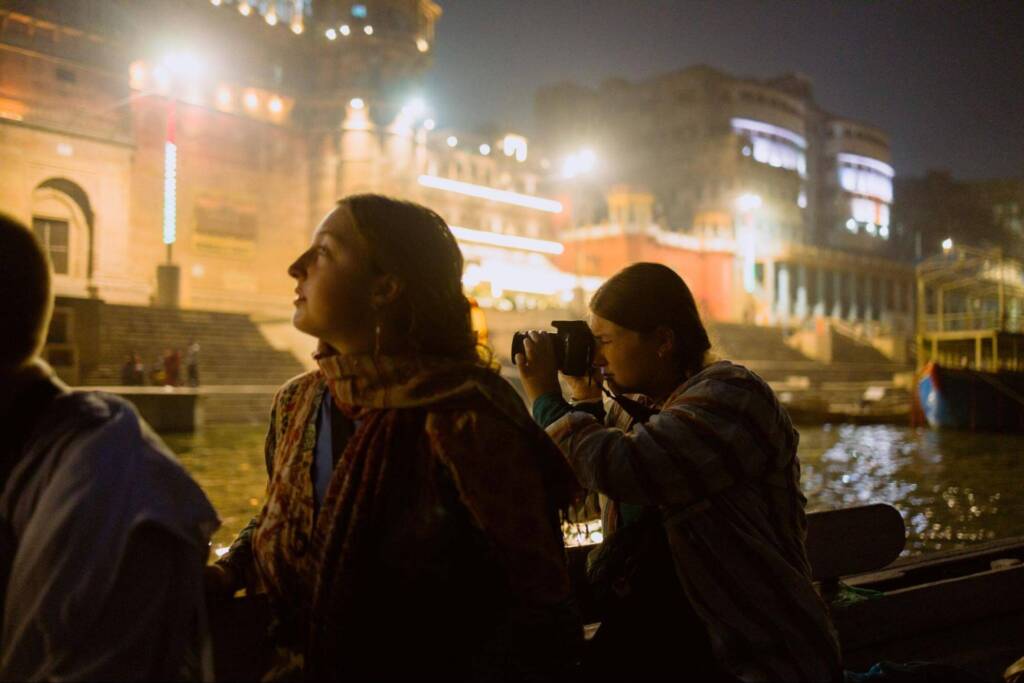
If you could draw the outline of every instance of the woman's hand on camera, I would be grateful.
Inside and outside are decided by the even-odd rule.
[[[561,389],[558,379],[558,369],[550,334],[546,332],[529,331],[524,340],[524,347],[525,353],[520,353],[513,359],[528,397],[531,402],[546,393],[557,392],[561,393]]]
[[[570,392],[572,401],[587,401],[600,400],[602,397],[602,377],[598,368],[591,368],[588,375],[577,377],[563,374],[562,376]]]

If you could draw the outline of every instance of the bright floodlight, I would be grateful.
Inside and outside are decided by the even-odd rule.
[[[458,143],[458,139],[455,135],[451,135],[447,137],[446,142],[448,146],[454,148]]]
[[[562,173],[565,178],[573,178],[580,175],[585,175],[591,173],[595,170],[597,163],[597,155],[590,149],[583,149],[575,153],[569,155],[563,162]]]
[[[195,53],[184,50],[164,55],[160,62],[160,66],[164,67],[167,71],[176,81],[189,82],[194,81],[199,79],[203,71],[203,63]]]
[[[369,36],[373,35],[374,31],[373,26],[371,25],[367,25],[365,26],[364,27],[364,33],[368,36]]]
[[[336,40],[337,36],[337,31],[333,28],[328,28],[325,32],[326,38],[331,41]]]
[[[339,28],[339,32],[340,32],[342,36],[349,36],[351,32],[350,26],[346,24],[342,24]]]
[[[245,16],[249,16],[251,12],[251,8],[247,2],[243,2],[239,4],[238,9],[239,13]]]
[[[953,242],[952,238],[948,237],[942,241],[942,250],[949,252],[953,247]]]
[[[739,196],[736,201],[736,207],[741,211],[750,211],[762,207],[762,200],[759,195],[752,193],[746,193]]]
[[[219,106],[225,108],[230,106],[232,97],[231,90],[225,86],[220,86],[217,91],[216,99]]]
[[[269,101],[269,107],[270,111],[276,114],[281,112],[283,108],[283,102],[279,97],[275,96]]]
[[[423,127],[429,131],[434,129],[436,124],[433,119],[429,118],[423,121]]]
[[[418,38],[416,41],[418,51],[423,52],[427,52],[429,49],[429,43],[426,39],[422,38]]]
[[[425,113],[427,108],[425,101],[421,98],[417,97],[412,99],[403,107],[403,111],[412,116],[417,118]]]
[[[257,108],[259,101],[258,95],[254,92],[250,91],[245,94],[244,99],[244,103],[247,109],[253,110]]]
[[[353,98],[349,101],[349,104],[353,109],[360,110],[365,107],[365,101],[361,98],[357,97]]]
[[[484,143],[479,146],[479,150],[480,154],[485,155],[489,155],[491,150],[490,144]]]

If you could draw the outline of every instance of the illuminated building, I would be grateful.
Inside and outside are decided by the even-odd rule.
[[[486,138],[448,129],[434,119],[429,94],[419,90],[419,77],[431,62],[435,25],[442,10],[431,0],[167,0],[155,4],[112,0],[78,4],[52,0],[31,0],[0,11],[0,207],[31,224],[47,245],[57,270],[56,291],[61,297],[98,298],[111,303],[154,304],[258,313],[267,318],[285,319],[290,312],[289,262],[307,245],[312,228],[340,197],[359,192],[379,192],[423,202],[463,231],[469,287],[483,306],[536,308],[561,303],[577,283],[551,263],[550,247],[561,202],[542,193],[540,161],[524,137],[511,133]]]
[[[693,265],[689,275],[696,287],[723,297],[721,283],[728,280],[731,302],[711,305],[712,316],[774,324],[797,324],[818,315],[910,330],[913,270],[890,258],[896,230],[891,215],[894,176],[887,135],[872,126],[838,117],[816,105],[808,79],[794,74],[767,80],[738,78],[706,66],[696,66],[640,82],[611,79],[594,89],[566,83],[541,89],[534,109],[540,141],[554,157],[570,159],[581,148],[597,148],[602,172],[582,183],[563,174],[551,190],[573,195],[583,220],[573,220],[573,232],[563,239],[578,242],[577,250],[604,249],[600,242],[633,223],[634,242],[672,244],[688,252],[731,253],[735,258],[728,276]],[[650,192],[650,228],[617,217],[610,201],[616,184]]]

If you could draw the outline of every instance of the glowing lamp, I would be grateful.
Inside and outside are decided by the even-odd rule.
[[[760,208],[762,205],[762,199],[759,195],[751,193],[746,193],[739,196],[736,201],[736,207],[741,211],[751,211]]]
[[[353,98],[349,101],[349,104],[352,108],[358,110],[362,110],[365,106],[365,101],[361,98],[357,97]]]

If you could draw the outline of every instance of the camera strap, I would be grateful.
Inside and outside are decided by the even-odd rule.
[[[614,394],[602,384],[601,389],[604,394],[620,405],[623,410],[634,419],[636,423],[644,424],[653,416],[661,411],[651,408],[625,396],[620,394]]]

